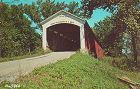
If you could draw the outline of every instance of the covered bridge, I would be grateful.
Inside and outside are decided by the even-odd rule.
[[[42,43],[43,49],[46,50],[48,46],[52,51],[71,51],[82,50],[86,50],[91,53],[95,55],[94,56],[99,58],[103,56],[103,50],[97,39],[94,34],[92,30],[89,26],[87,22],[84,20],[68,12],[61,10],[48,18],[41,22],[42,28],[43,26]]]

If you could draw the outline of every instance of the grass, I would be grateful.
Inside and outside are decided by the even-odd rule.
[[[56,63],[52,64],[36,69],[30,74],[21,78],[16,81],[16,84],[20,84],[22,86],[18,89],[129,89],[128,85],[125,84],[119,81],[116,77],[116,75],[122,76],[126,76],[135,81],[139,83],[140,83],[140,73],[137,73],[125,71],[119,69],[111,66],[109,63],[111,59],[112,58],[104,58],[107,60],[100,61],[96,59],[95,60],[92,56],[80,53],[76,53],[76,54],[69,58],[65,60],[59,61]],[[6,83],[2,83],[0,88],[5,89],[7,89],[4,87]],[[8,82],[7,84],[9,84]]]
[[[0,62],[4,62],[16,60],[27,58],[39,56],[43,55],[47,53],[48,53],[52,52],[50,50],[44,51],[41,49],[34,52],[30,53],[28,53],[25,55],[20,56],[10,57],[0,58]]]

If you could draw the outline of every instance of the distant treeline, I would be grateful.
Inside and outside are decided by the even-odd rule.
[[[26,4],[14,5],[10,5],[3,2],[2,0],[0,3],[0,57],[11,57],[16,56],[23,55],[34,52],[35,51],[42,48],[41,47],[42,43],[41,42],[41,35],[38,33],[37,33],[35,29],[41,29],[41,26],[38,24],[46,18],[50,16],[60,10],[65,10],[69,12],[77,15],[82,17],[83,15],[79,6],[77,2],[72,2],[68,4],[63,3],[65,2],[58,3],[54,3],[56,2],[48,0],[46,1],[39,0],[35,3],[30,4],[32,5]],[[31,27],[31,23],[34,22],[36,25],[36,27]]]

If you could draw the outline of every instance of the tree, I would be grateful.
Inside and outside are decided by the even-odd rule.
[[[66,9],[68,10],[65,10],[77,16],[79,16],[83,18],[84,18],[83,15],[82,10],[83,12],[82,8],[79,7],[79,3],[77,2],[73,2],[75,1],[71,2],[68,4],[67,3]]]
[[[76,2],[73,2],[75,1],[68,3],[70,4],[66,4],[63,2],[59,2],[55,3],[54,1],[48,0],[44,1],[40,0],[38,0],[37,3],[33,3],[32,5],[26,5],[28,4],[23,5],[23,8],[24,14],[28,15],[29,18],[38,25],[37,28],[41,29],[38,24],[39,23],[50,16],[61,10],[64,10],[69,12],[78,16],[83,17],[82,10],[79,6],[80,5]]]
[[[114,24],[112,19],[114,18],[112,17],[108,17],[106,18],[102,21],[101,21],[96,24],[95,25],[93,28],[94,31],[96,36],[99,40],[102,46],[104,45],[106,37],[108,37],[108,34],[111,33],[111,32],[115,26],[115,24]],[[123,46],[123,34],[120,34],[118,38],[120,39],[116,39],[114,43],[111,45],[109,46],[111,47],[105,48],[104,49],[107,55],[114,56],[112,57],[116,56],[115,57],[119,56],[123,54],[122,52]]]
[[[12,5],[10,6],[6,4],[2,3],[0,6],[0,11],[4,12],[0,14],[0,37],[1,35],[0,41],[1,39],[0,46],[0,57],[10,57],[15,56],[22,55],[26,54],[30,52],[30,53],[37,49],[37,47],[39,47],[41,43],[41,39],[39,34],[35,33],[35,32],[30,26],[31,23],[29,22],[27,18],[23,16],[23,12],[20,8],[22,7],[20,6]]]
[[[83,4],[83,8],[85,11],[85,15],[88,17],[90,17],[93,12],[94,14],[93,10],[95,10],[97,8],[102,8],[113,13],[114,14],[115,14],[114,20],[112,21],[116,22],[116,25],[112,31],[108,36],[106,39],[106,41],[104,45],[106,45],[103,47],[108,47],[114,42],[117,37],[119,37],[119,34],[125,32],[126,30],[129,31],[130,34],[128,35],[131,35],[132,41],[133,44],[132,44],[134,56],[134,61],[136,65],[137,63],[137,58],[136,45],[136,41],[137,31],[139,30],[140,26],[139,22],[140,16],[139,17],[140,13],[139,10],[140,10],[139,6],[140,0],[83,0],[82,3]],[[112,39],[109,38],[114,38]]]

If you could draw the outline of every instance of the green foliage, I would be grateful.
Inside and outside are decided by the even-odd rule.
[[[112,59],[114,60],[112,62],[113,66],[114,66],[124,70],[129,70],[133,68],[130,68],[130,64],[128,67],[128,59],[127,59],[124,57],[119,57],[117,58],[118,57]],[[129,61],[130,61],[130,60],[129,59]]]
[[[1,29],[4,30],[2,35],[1,48],[1,57],[9,57],[23,55],[29,53],[33,51],[39,47],[40,47],[41,41],[40,36],[32,30],[30,29],[31,30],[24,29],[24,32],[21,33],[21,31],[16,29],[11,29],[12,28],[8,29]]]
[[[124,33],[124,32],[130,36],[130,37],[129,41],[130,39],[132,43],[131,45],[132,49],[131,52],[133,52],[133,55],[135,64],[139,64],[137,62],[138,53],[137,55],[137,49],[139,49],[136,45],[140,43],[137,43],[137,38],[138,34],[137,34],[140,28],[140,21],[139,23],[140,15],[140,9],[139,4],[140,6],[140,0],[82,0],[83,9],[85,10],[85,15],[88,17],[90,17],[94,11],[92,11],[98,8],[101,8],[108,11],[113,12],[111,13],[115,16],[113,16],[113,20],[111,21],[115,22],[111,24],[115,25],[112,31],[108,37],[105,41],[105,44],[104,44],[106,48],[108,48],[113,45],[116,46],[115,44],[119,43],[116,40],[120,39],[120,35],[123,35]],[[118,45],[124,45],[125,43],[123,44],[118,44],[117,46],[118,48]]]
[[[140,0],[99,0],[101,1],[93,0],[84,0],[82,1],[83,7],[83,8],[85,11],[85,15],[90,16],[92,15],[93,11],[94,10],[98,8],[101,8],[107,10],[105,9],[109,9],[109,11],[113,11],[112,14],[114,14],[114,19],[111,21],[114,21],[116,26],[113,30],[123,30],[121,31],[116,31],[115,35],[116,34],[119,34],[125,31],[125,30],[129,30],[130,34],[134,34],[139,30],[140,26],[139,22],[140,16],[139,17],[140,13],[139,10],[140,10],[139,6]],[[117,9],[112,9],[115,8]]]
[[[16,82],[21,85],[21,88],[19,89],[36,89],[40,88],[45,89],[67,89],[67,88],[74,89],[97,89],[129,89],[129,87],[121,82],[116,78],[116,75],[124,76],[128,76],[129,78],[133,79],[137,82],[140,83],[140,74],[138,73],[128,72],[120,70],[117,68],[111,66],[108,62],[109,61],[113,59],[111,58],[104,58],[107,60],[101,61],[95,59],[91,56],[89,55],[78,53],[76,53],[76,54],[69,58],[62,61],[56,62],[58,63],[48,65],[34,70],[30,75],[25,76],[22,78],[20,78],[19,82]]]
[[[83,10],[80,8],[78,3],[73,1],[73,2],[68,3],[70,4],[66,4],[63,2],[59,2],[55,3],[54,1],[48,0],[44,1],[42,0],[38,0],[37,3],[33,3],[32,5],[23,5],[23,9],[24,13],[28,15],[32,21],[35,21],[33,22],[38,23],[52,15],[61,10],[64,10],[69,12],[78,16],[81,16],[82,18],[83,15],[81,11]]]
[[[35,32],[30,26],[31,23],[28,20],[28,19],[23,16],[23,13],[21,9],[20,11],[20,6],[14,6],[16,5],[9,6],[5,4],[1,3],[0,10],[4,12],[0,14],[0,42],[1,40],[0,47],[0,57],[10,57],[22,55],[29,53],[33,51],[39,47],[41,46],[41,39],[40,35]]]
[[[105,20],[101,21],[96,24],[95,25],[93,28],[93,30],[95,33],[97,37],[100,41],[100,42],[103,46],[105,42],[105,40],[109,34],[113,29],[114,25],[112,19],[113,18],[107,17]]]
[[[93,26],[93,31],[94,31],[96,36],[99,40],[101,44],[104,48],[105,51],[107,55],[113,56],[117,57],[115,56],[122,56],[122,49],[124,48],[124,44],[123,46],[124,43],[123,36],[125,34],[120,34],[118,38],[118,40],[117,38],[113,44],[112,42],[112,45],[108,47],[109,48],[104,47],[106,39],[107,39],[110,34],[113,30],[113,29],[115,26],[114,22],[113,21],[113,17],[108,17],[104,20],[99,22],[100,23],[95,24],[94,28]]]
[[[85,18],[82,11],[83,11],[82,8],[81,9],[78,2],[73,2],[75,1],[71,2],[68,4],[67,3],[66,9],[68,10],[65,10],[73,14],[82,18]]]
[[[9,57],[4,58],[0,58],[0,62],[4,62],[9,61],[18,60],[27,58],[34,57],[46,54],[51,52],[51,50],[47,49],[46,51],[42,50],[44,49],[39,48],[35,49],[36,50],[29,52],[31,53],[27,53],[21,56]],[[14,48],[14,50],[15,50],[15,49]]]

